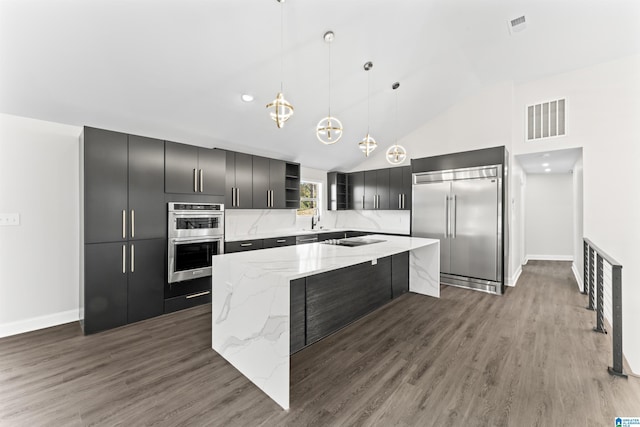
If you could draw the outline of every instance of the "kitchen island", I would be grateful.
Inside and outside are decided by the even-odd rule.
[[[322,291],[323,285],[339,291],[342,286],[367,286],[379,295],[381,277],[389,277],[388,299],[392,299],[391,273],[379,274],[384,266],[390,265],[391,257],[408,252],[404,269],[395,271],[394,276],[403,274],[408,278],[408,291],[439,298],[439,240],[430,239],[381,235],[373,235],[366,238],[379,242],[353,247],[317,243],[213,256],[212,348],[228,361],[284,409],[289,408],[289,391],[290,357],[295,330],[311,331],[309,322],[317,321],[310,317],[309,308],[317,307],[317,300],[332,298],[332,294],[321,295],[311,302],[303,287],[300,304],[307,304],[301,318],[297,317],[298,298],[292,298],[293,284],[305,278],[307,283],[314,281],[315,290]],[[320,327],[338,318],[347,319],[343,311],[334,316],[326,316],[323,310],[330,310],[327,305],[319,308]],[[366,310],[381,305],[378,299],[362,309]],[[322,338],[322,329],[315,328],[316,339]],[[337,294],[336,300],[347,298],[352,294]],[[301,345],[312,344],[310,340]]]

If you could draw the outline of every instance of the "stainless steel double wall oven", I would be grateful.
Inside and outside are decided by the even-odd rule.
[[[224,253],[224,205],[213,203],[184,203],[170,202],[168,206],[168,282],[173,283],[212,275],[212,256]]]

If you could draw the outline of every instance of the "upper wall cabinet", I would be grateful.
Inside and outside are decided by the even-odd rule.
[[[248,209],[252,208],[253,202],[253,161],[251,155],[227,151],[226,154],[226,175],[225,198],[225,209],[235,208],[240,209]]]
[[[358,210],[411,210],[411,171],[410,166],[400,167],[355,172],[347,174],[332,171],[328,175],[328,185],[329,189],[328,200],[330,210],[340,210],[343,205],[342,200],[347,200],[346,208]]]
[[[266,209],[270,208],[281,209],[286,207],[285,198],[285,175],[286,165],[284,161],[266,158],[257,156],[253,156],[253,175],[252,179],[253,185],[253,209]]]
[[[389,199],[389,209],[394,210],[411,210],[411,205],[412,186],[411,177],[411,170],[410,166],[389,168],[390,176]]]
[[[226,155],[224,150],[210,149],[167,141],[165,145],[165,193],[190,194],[198,193],[210,195],[225,195],[225,173]]]

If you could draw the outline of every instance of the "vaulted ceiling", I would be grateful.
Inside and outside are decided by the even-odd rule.
[[[370,129],[382,149],[460,100],[491,84],[508,80],[523,82],[640,52],[640,1],[634,0],[288,0],[282,5],[275,0],[0,0],[0,112],[80,126],[88,125],[209,147],[219,147],[299,161],[304,165],[327,170],[348,168],[363,161],[356,144],[367,133],[367,78],[371,78]],[[337,36],[331,47],[332,113],[345,124],[343,139],[333,146],[324,146],[315,139],[315,126],[328,110],[329,48],[321,36],[329,29]],[[264,109],[280,89],[281,63],[285,97],[294,105],[295,115],[279,130]],[[507,21],[526,15],[526,30],[510,36]],[[256,101],[247,104],[240,100],[241,93],[252,93]],[[284,19],[284,42],[281,56],[280,29],[281,12]],[[362,69],[367,60],[375,64],[369,75]],[[396,94],[390,87],[395,81],[402,83]],[[396,96],[400,120],[395,122]]]

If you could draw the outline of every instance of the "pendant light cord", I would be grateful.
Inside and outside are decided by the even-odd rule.
[[[284,54],[283,31],[283,6],[284,2],[281,2],[281,54],[281,87],[280,91],[282,94],[283,90],[283,58]]]
[[[328,76],[329,74],[329,103],[328,116],[331,117],[331,42],[329,42],[329,62],[328,60],[329,67],[329,71]]]
[[[399,117],[398,112],[398,89],[395,89],[396,93],[396,107],[395,116],[396,114],[395,121],[395,135],[395,144],[397,148],[398,142],[398,117]]]
[[[368,80],[368,113],[367,118],[368,122],[367,133],[368,136],[370,133],[370,70],[367,70]]]

